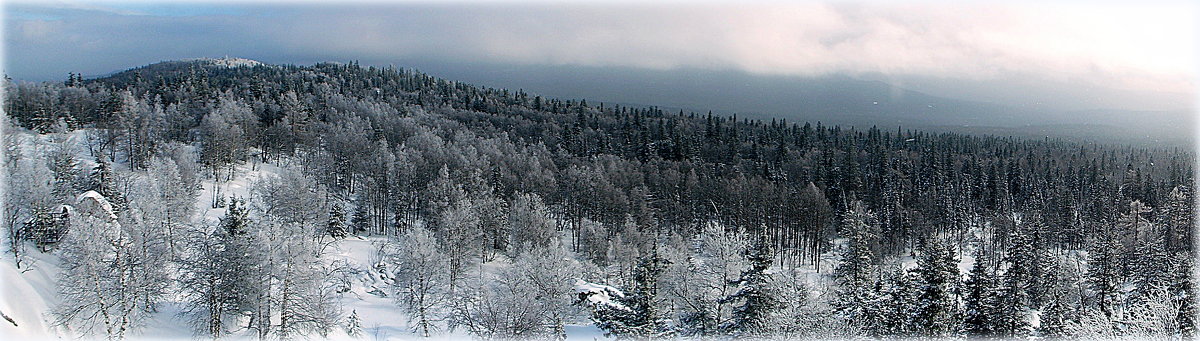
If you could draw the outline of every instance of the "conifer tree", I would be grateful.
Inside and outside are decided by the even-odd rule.
[[[838,296],[835,306],[848,320],[857,322],[867,301],[871,299],[871,290],[875,274],[875,259],[874,248],[878,241],[879,235],[875,215],[865,207],[862,201],[854,201],[844,216],[842,227],[842,233],[848,240],[848,248],[843,255],[841,263],[835,271],[834,275],[838,283]]]
[[[993,325],[993,313],[996,309],[993,298],[995,287],[994,271],[988,266],[982,246],[978,246],[974,254],[974,262],[965,285],[965,292],[962,330],[969,337],[984,337],[994,335]]]
[[[357,314],[356,310],[352,310],[351,314],[347,318],[347,324],[345,328],[347,335],[356,338],[362,335],[363,330],[362,329],[361,320]]]
[[[915,271],[921,280],[921,285],[916,316],[917,324],[922,330],[922,334],[929,336],[944,336],[955,332],[958,324],[958,317],[957,300],[953,295],[957,290],[959,274],[954,250],[943,241],[933,237],[925,243],[923,250],[918,261],[918,266]]]
[[[1088,285],[1091,289],[1094,305],[1107,318],[1112,318],[1114,310],[1119,301],[1118,287],[1122,280],[1120,269],[1120,257],[1117,253],[1118,245],[1113,238],[1111,230],[1102,232],[1096,236],[1089,250],[1088,261]]]
[[[598,327],[605,331],[607,335],[640,339],[645,339],[663,336],[667,331],[657,306],[658,280],[665,268],[666,262],[658,253],[656,245],[648,255],[640,257],[633,273],[633,287],[626,292],[624,296],[616,300],[621,306],[599,306],[593,313],[592,317]]]
[[[1056,290],[1049,297],[1049,302],[1042,313],[1038,332],[1039,336],[1056,338],[1069,336],[1067,330],[1068,322],[1075,318],[1073,308],[1066,300],[1066,298],[1062,290]]]
[[[340,204],[336,204],[331,207],[329,217],[329,221],[326,226],[326,233],[332,237],[337,238],[342,238],[348,235],[349,232],[345,223],[345,213],[343,208]]]
[[[998,336],[1009,337],[1017,337],[1025,335],[1028,331],[1029,323],[1027,315],[1033,304],[1031,292],[1036,271],[1033,267],[1037,265],[1037,259],[1030,235],[1024,230],[1019,222],[1009,238],[1011,244],[1003,260],[1002,264],[1005,268],[1000,280],[996,293],[997,304],[995,313],[992,317],[994,331]]]
[[[765,238],[760,237],[753,247],[749,248],[746,253],[746,257],[749,262],[749,268],[743,271],[740,277],[735,282],[739,287],[738,291],[723,299],[724,302],[740,302],[734,308],[730,323],[723,327],[735,335],[744,336],[765,334],[770,331],[773,322],[772,317],[782,307],[782,303],[773,289],[772,275],[768,272],[773,256]]]

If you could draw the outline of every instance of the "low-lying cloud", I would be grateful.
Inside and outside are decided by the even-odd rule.
[[[934,3],[899,5],[834,3],[766,4],[641,5],[489,4],[228,5],[237,10],[175,10],[169,14],[129,11],[116,7],[10,5],[5,16],[6,73],[20,79],[64,78],[67,72],[97,74],[155,61],[202,56],[234,55],[278,63],[352,59],[384,63],[416,58],[469,62],[638,67],[664,69],[685,67],[740,70],[760,74],[824,75],[833,73],[903,75],[964,79],[987,79],[1028,75],[1053,80],[1136,90],[1189,93],[1194,87],[1197,6],[1181,3],[1161,3],[1148,6],[1109,4],[968,4]]]

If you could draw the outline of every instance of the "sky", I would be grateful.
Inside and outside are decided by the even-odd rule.
[[[1046,1],[798,2],[759,2],[741,5],[727,2],[523,2],[326,2],[298,1],[165,3],[146,2],[6,1],[4,15],[4,73],[17,80],[63,80],[70,71],[96,76],[164,60],[204,57],[236,56],[272,63],[306,63],[356,60],[365,64],[454,68],[459,71],[497,65],[608,68],[663,71],[680,70],[734,71],[754,75],[804,78],[843,75],[887,82],[938,95],[1002,102],[1054,102],[1068,109],[1193,110],[1196,95],[1198,5],[1175,1],[1123,2]]]

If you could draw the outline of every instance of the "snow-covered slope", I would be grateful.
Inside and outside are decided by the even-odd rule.
[[[57,257],[34,251],[21,269],[17,269],[14,263],[7,259],[0,263],[0,278],[4,279],[0,302],[0,310],[7,319],[0,322],[0,339],[9,340],[35,340],[50,339],[54,337],[47,319],[51,308],[58,302],[54,279],[58,273]]]
[[[225,56],[221,58],[206,58],[186,59],[183,61],[197,61],[206,62],[216,66],[227,67],[233,68],[234,67],[252,67],[266,65],[261,62],[249,59]]]
[[[375,251],[374,242],[384,241],[386,237],[359,237],[351,236],[332,245],[329,262],[346,262],[353,271],[350,290],[340,297],[345,316],[355,313],[361,320],[362,334],[355,338],[347,335],[343,328],[336,328],[328,338],[334,340],[426,340],[414,333],[396,302],[388,295],[390,282],[377,271],[372,271]],[[17,325],[0,319],[0,340],[34,340],[70,338],[50,326],[51,311],[58,302],[55,280],[59,272],[57,255],[37,252],[32,246],[28,249],[32,264],[17,270],[9,258],[0,261],[0,275],[3,280],[0,310]],[[213,227],[226,212],[226,208],[212,208],[213,196],[248,198],[254,182],[281,173],[279,165],[265,163],[246,163],[236,167],[235,176],[229,181],[215,182],[210,179],[204,180],[195,202],[196,214],[193,220]],[[191,339],[195,337],[191,327],[179,316],[184,304],[179,297],[172,296],[160,304],[159,311],[140,324],[145,327],[130,335],[130,339]],[[585,320],[566,326],[569,340],[604,339],[602,332]],[[79,142],[76,151],[80,169],[90,169],[96,165],[82,143],[86,138],[84,131],[70,133],[71,142]],[[47,151],[51,142],[45,135],[23,134],[21,146],[28,153]],[[452,340],[471,339],[462,329],[455,331],[443,331],[431,339]],[[107,206],[107,201],[94,192],[80,195],[80,200],[92,202],[97,206]],[[485,268],[498,268],[506,264],[489,264]],[[248,334],[233,337],[253,338]]]

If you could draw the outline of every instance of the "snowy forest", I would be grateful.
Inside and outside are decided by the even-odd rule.
[[[1194,338],[1194,154],[1189,146],[1138,147],[1104,143],[914,131],[896,126],[847,127],[549,98],[518,90],[481,87],[429,76],[415,70],[344,63],[274,65],[228,58],[162,62],[90,80],[73,73],[63,82],[4,82],[4,113],[4,326],[14,335],[38,338],[420,339],[426,337],[495,339],[856,338],[928,337],[985,338]]]

